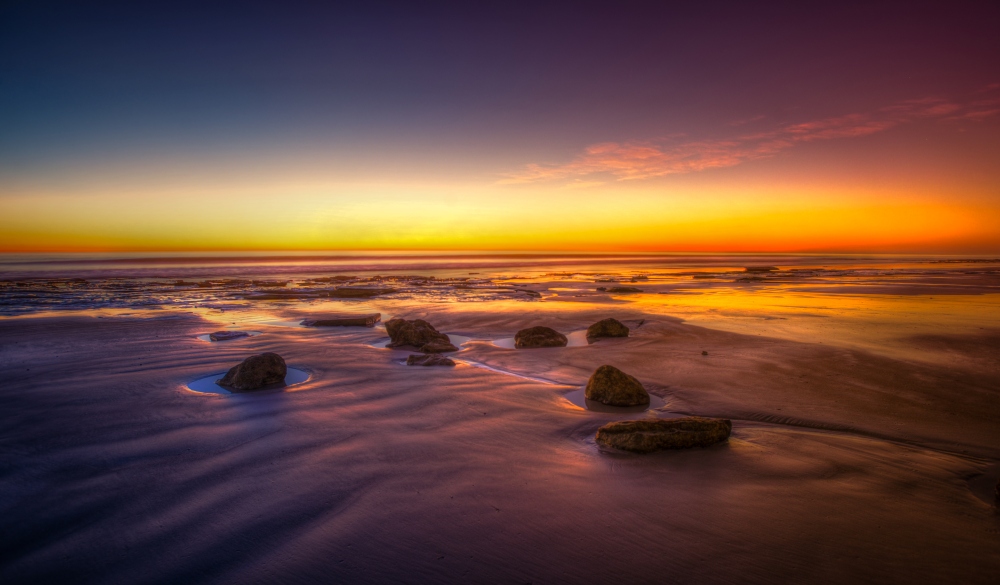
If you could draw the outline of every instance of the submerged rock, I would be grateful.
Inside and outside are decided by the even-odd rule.
[[[450,343],[450,339],[447,335],[439,332],[427,321],[420,319],[410,321],[398,318],[392,318],[385,325],[391,340],[387,347],[392,348],[408,346],[413,347],[424,353],[440,353],[456,351],[459,349]]]
[[[355,326],[374,327],[376,323],[380,321],[381,317],[380,313],[372,313],[374,314],[350,316],[333,316],[317,319],[308,319],[301,321],[300,325],[315,327],[348,326]]]
[[[369,298],[396,292],[395,289],[389,288],[350,287],[340,287],[328,292],[327,296],[334,298]]]
[[[452,359],[438,354],[428,354],[422,355],[416,354],[408,356],[406,363],[409,366],[455,366],[456,364]]]
[[[537,326],[520,330],[515,334],[515,348],[521,349],[526,348],[563,347],[567,346],[568,340],[566,336],[550,328],[542,326]]]
[[[634,377],[610,365],[603,365],[594,372],[588,381],[585,391],[585,398],[610,406],[637,406],[651,403],[649,395],[641,383]]]
[[[639,293],[644,292],[640,289],[635,287],[610,287],[607,292],[614,293]]]
[[[230,369],[222,379],[215,381],[219,385],[239,391],[248,391],[283,382],[288,371],[284,360],[279,354],[269,352],[248,357],[239,364]]]
[[[599,428],[596,435],[597,442],[602,445],[618,449],[640,453],[645,453],[665,449],[677,449],[708,446],[727,440],[730,435],[732,426],[730,420],[698,417],[687,417],[676,419],[660,419],[612,422]]]
[[[243,331],[217,331],[209,334],[210,341],[226,341],[239,338],[248,337],[250,333]]]
[[[628,337],[630,331],[629,328],[614,318],[607,318],[595,323],[589,327],[586,332],[587,341],[604,337]]]

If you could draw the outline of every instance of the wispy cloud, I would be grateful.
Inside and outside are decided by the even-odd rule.
[[[499,183],[510,184],[566,179],[590,183],[580,178],[594,175],[610,175],[618,180],[635,180],[735,166],[748,161],[769,157],[802,143],[824,140],[851,138],[876,134],[898,126],[929,119],[979,121],[1000,114],[1000,99],[981,99],[963,104],[939,98],[925,98],[905,101],[868,113],[853,114],[786,125],[773,130],[718,139],[696,140],[680,137],[657,140],[601,143],[590,145],[572,161],[564,164],[532,164],[503,178]],[[757,117],[740,122],[745,123],[761,119]]]

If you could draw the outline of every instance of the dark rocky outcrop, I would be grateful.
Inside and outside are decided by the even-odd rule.
[[[424,355],[416,354],[408,356],[406,363],[409,366],[455,366],[456,364],[452,359],[438,354],[426,354]]]
[[[327,292],[327,296],[334,298],[369,298],[396,292],[395,289],[389,288],[350,287],[340,287]]]
[[[585,391],[585,398],[610,406],[637,406],[649,404],[650,400],[648,393],[640,382],[634,377],[610,365],[603,365],[594,372],[588,381]]]
[[[227,331],[217,331],[209,334],[210,341],[226,341],[239,338],[248,337],[250,333],[243,331]]]
[[[629,328],[614,318],[608,318],[595,323],[589,327],[586,332],[587,339],[590,341],[605,337],[628,337],[630,331]]]
[[[279,354],[269,352],[248,357],[239,364],[230,369],[222,379],[215,381],[218,385],[226,387],[236,391],[249,391],[259,389],[270,385],[282,383],[287,372],[287,368],[284,360]]]
[[[374,314],[360,315],[328,316],[323,318],[302,320],[300,324],[304,326],[319,327],[354,326],[373,327],[381,320],[381,313],[372,313]]]
[[[640,289],[635,287],[610,287],[607,292],[614,293],[639,293],[644,292]]]
[[[750,273],[767,273],[776,271],[780,270],[776,267],[772,266],[753,266],[749,267],[744,267],[745,272]]]
[[[391,340],[387,347],[391,348],[404,347],[412,347],[424,353],[441,353],[457,351],[459,349],[450,343],[450,339],[447,335],[439,332],[427,321],[420,319],[410,321],[398,318],[394,318],[385,323],[386,330]]]
[[[612,422],[599,428],[596,435],[597,442],[604,446],[639,453],[645,453],[665,449],[678,449],[709,446],[727,440],[730,435],[732,426],[730,420],[698,417],[686,417],[677,419],[660,419]]]
[[[566,336],[550,328],[542,326],[536,326],[530,328],[519,330],[515,336],[515,348],[521,349],[526,348],[565,347],[569,341]]]

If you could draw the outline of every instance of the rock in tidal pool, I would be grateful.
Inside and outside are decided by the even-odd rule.
[[[352,326],[374,327],[376,323],[380,321],[381,317],[381,313],[372,313],[374,314],[352,316],[348,315],[342,316],[331,316],[318,319],[309,319],[303,320],[300,324],[304,326],[315,327]]]
[[[587,328],[586,335],[588,341],[605,337],[628,337],[630,331],[629,328],[614,318],[606,318],[594,324]]]
[[[208,334],[211,341],[226,341],[249,336],[249,332],[239,331],[219,331]]]
[[[678,449],[708,446],[728,440],[732,426],[730,420],[698,417],[686,417],[677,419],[660,419],[612,422],[599,428],[596,435],[596,441],[603,446],[639,453],[646,453],[666,449]]]
[[[650,404],[650,399],[648,393],[636,378],[610,365],[603,365],[594,372],[588,381],[585,391],[585,398],[610,406],[636,406]]]
[[[284,360],[279,354],[269,352],[248,357],[239,364],[230,369],[222,379],[215,381],[219,385],[237,391],[249,391],[259,389],[266,386],[283,382],[288,371]]]
[[[568,340],[566,336],[550,328],[542,326],[536,326],[518,331],[515,336],[515,349],[530,348],[563,347],[567,346]]]
[[[417,319],[410,321],[398,318],[394,318],[385,323],[386,330],[392,340],[385,346],[390,348],[405,347],[412,347],[424,353],[441,353],[458,351],[458,348],[451,344],[449,336],[439,332],[430,324],[422,319]]]
[[[442,355],[433,353],[423,355],[417,354],[408,356],[406,363],[409,366],[454,366],[457,364],[451,359]]]

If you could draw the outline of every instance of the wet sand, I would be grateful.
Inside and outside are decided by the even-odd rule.
[[[122,317],[42,316],[0,319],[0,518],[0,580],[6,582],[251,582],[773,583],[993,583],[1000,572],[1000,518],[986,491],[1000,477],[1000,329],[912,335],[913,353],[720,330],[685,323],[642,302],[436,304],[390,300],[338,305],[405,318],[428,318],[439,330],[471,337],[453,357],[491,367],[417,368],[399,364],[399,352],[373,347],[385,329],[352,328],[330,331],[267,324],[257,316],[163,311]],[[734,433],[728,444],[690,451],[635,455],[603,450],[592,440],[597,427],[612,420],[684,414],[732,417]],[[191,393],[187,384],[262,351],[274,351],[312,377],[281,393],[219,395]],[[639,377],[666,404],[645,413],[611,414],[582,410],[564,398],[605,362]],[[570,333],[610,315],[633,327],[633,336],[580,347],[509,351],[490,342],[537,323]],[[247,322],[263,334],[231,343],[205,344],[196,335]],[[273,319],[293,322],[316,310],[292,305],[269,308]],[[924,354],[962,356],[958,359],[921,359]]]

